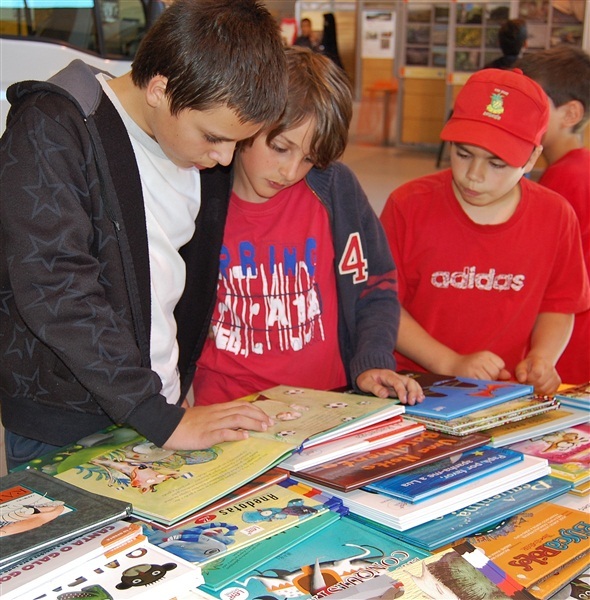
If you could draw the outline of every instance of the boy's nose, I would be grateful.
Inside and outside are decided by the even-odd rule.
[[[281,167],[280,172],[281,176],[285,179],[286,182],[290,183],[296,180],[299,164],[298,160],[293,160],[288,162],[287,162]]]
[[[214,151],[209,153],[210,158],[220,164],[226,166],[230,164],[233,158],[234,153],[236,145],[236,142],[228,142],[217,145]]]

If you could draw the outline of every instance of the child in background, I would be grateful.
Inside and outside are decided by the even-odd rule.
[[[549,97],[550,105],[550,114],[548,130],[543,137],[543,155],[549,165],[538,180],[543,185],[563,195],[573,207],[580,224],[582,243],[587,272],[590,273],[590,150],[584,146],[583,133],[590,116],[590,57],[583,49],[570,45],[560,45],[525,56],[518,65],[524,73],[541,85]],[[569,342],[557,365],[557,369],[564,383],[580,384],[590,381],[590,310],[576,315],[573,333]]]
[[[451,375],[487,379],[512,379],[533,385],[538,394],[554,394],[561,381],[555,365],[571,334],[573,315],[590,308],[590,292],[582,255],[579,226],[573,209],[560,195],[523,177],[531,171],[542,151],[541,140],[549,120],[549,103],[541,87],[519,71],[486,69],[473,74],[457,96],[452,117],[443,128],[440,138],[451,143],[451,168],[404,184],[389,196],[381,217],[399,273],[399,294],[402,310],[397,348],[399,368],[425,370]]]
[[[325,56],[300,48],[287,49],[289,95],[286,110],[278,123],[240,145],[235,157],[233,189],[222,248],[216,304],[212,322],[212,333],[198,362],[194,385],[195,404],[207,404],[224,402],[280,384],[327,390],[347,386],[382,397],[394,395],[411,405],[423,398],[420,387],[412,379],[395,373],[394,349],[399,317],[396,270],[381,225],[354,175],[345,165],[335,162],[345,149],[352,112],[352,92],[346,74]]]

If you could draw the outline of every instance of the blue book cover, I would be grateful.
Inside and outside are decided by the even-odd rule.
[[[409,472],[389,477],[369,485],[364,489],[380,493],[414,503],[465,484],[475,479],[506,467],[523,460],[522,452],[509,449],[496,449],[489,446],[484,446],[453,455],[435,463],[414,469]]]
[[[470,505],[418,526],[402,531],[387,529],[391,534],[406,542],[429,551],[433,551],[468,536],[502,525],[507,519],[536,505],[550,500],[571,490],[572,484],[563,480],[548,475],[528,483],[524,484]],[[371,522],[372,527],[380,527],[377,523]],[[350,518],[363,519],[352,514]]]
[[[533,393],[533,387],[529,385],[503,381],[480,380],[429,373],[409,371],[401,371],[406,375],[410,376],[420,383],[425,395],[424,401],[418,404],[404,407],[407,416],[428,417],[446,421],[457,418],[476,411]]]
[[[215,598],[258,598],[266,600],[282,600],[286,598],[296,598],[300,600],[323,597],[339,591],[353,589],[358,583],[377,578],[388,571],[431,555],[383,532],[344,516],[317,534],[313,535],[280,555],[259,565],[256,569],[237,579],[230,586],[209,595]],[[390,588],[388,578],[381,578]]]

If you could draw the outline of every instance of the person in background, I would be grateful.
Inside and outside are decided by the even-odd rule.
[[[230,164],[236,143],[257,133],[264,124],[275,121],[283,110],[287,94],[284,55],[277,23],[264,6],[254,0],[177,0],[165,10],[141,42],[130,72],[116,79],[77,60],[46,82],[22,82],[8,88],[8,98],[12,105],[1,144],[3,198],[0,209],[2,256],[0,276],[3,315],[0,332],[1,374],[1,407],[9,469],[115,423],[130,425],[156,445],[174,449],[203,449],[221,441],[246,439],[248,430],[265,430],[271,422],[263,412],[243,402],[220,407],[184,407],[183,400],[192,383],[195,362],[208,331],[215,293],[219,253],[231,183],[228,169],[215,166]]]
[[[289,93],[286,109],[279,121],[239,146],[234,163],[234,183],[221,255],[217,299],[212,322],[212,331],[197,365],[194,386],[195,404],[220,403],[281,384],[327,390],[349,387],[384,398],[393,395],[412,405],[424,397],[416,381],[395,373],[394,349],[399,317],[396,270],[382,228],[354,174],[338,160],[346,147],[352,111],[352,89],[346,74],[328,58],[307,49],[293,47],[286,50]]]
[[[539,85],[517,70],[484,69],[473,74],[458,94],[452,116],[441,131],[441,139],[450,142],[451,168],[409,182],[390,193],[381,217],[399,273],[399,294],[402,310],[397,348],[398,368],[491,380],[514,380],[532,385],[538,394],[554,394],[561,382],[555,366],[571,334],[575,314],[590,308],[590,290],[582,254],[579,224],[573,209],[562,196],[524,177],[534,166],[542,151],[541,140],[549,121],[549,101]]]
[[[314,51],[319,51],[319,44],[312,30],[312,24],[310,18],[303,18],[300,22],[300,34],[294,41],[293,45],[310,49]]]
[[[323,33],[320,48],[320,52],[326,56],[342,69],[344,69],[339,52],[338,46],[336,21],[333,13],[326,13],[323,15],[324,21]]]
[[[526,23],[523,19],[512,19],[504,22],[501,26],[498,32],[498,40],[499,46],[502,52],[501,56],[487,64],[484,68],[511,69],[520,57],[526,48],[528,35]]]
[[[583,135],[590,116],[590,56],[581,48],[569,45],[561,45],[526,55],[516,64],[526,75],[537,81],[548,95],[550,104],[550,114],[548,130],[543,137],[543,155],[548,165],[539,179],[539,183],[559,193],[570,202],[579,220],[586,268],[590,275],[590,151],[584,144]],[[590,310],[576,315],[572,336],[557,365],[557,370],[565,383],[580,384],[590,381]]]

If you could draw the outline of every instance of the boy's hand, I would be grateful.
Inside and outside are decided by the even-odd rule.
[[[371,393],[379,398],[396,397],[404,404],[413,405],[424,400],[424,394],[420,385],[413,379],[407,376],[399,374],[389,369],[370,369],[360,374],[357,378],[356,383],[359,389],[364,392]]]
[[[188,450],[205,449],[220,442],[242,440],[248,438],[248,430],[255,431],[264,431],[274,423],[260,408],[247,402],[239,401],[233,401],[211,405],[186,408],[184,416],[175,430],[164,445],[165,448],[175,450]]]
[[[502,358],[490,351],[480,351],[466,355],[457,355],[455,362],[447,374],[466,378],[490,380],[507,380],[511,377],[509,372],[504,368],[505,364]]]
[[[515,369],[515,376],[518,382],[533,385],[535,393],[541,395],[554,395],[561,383],[561,380],[554,365],[546,358],[533,355],[528,355],[525,359],[518,364]]]

